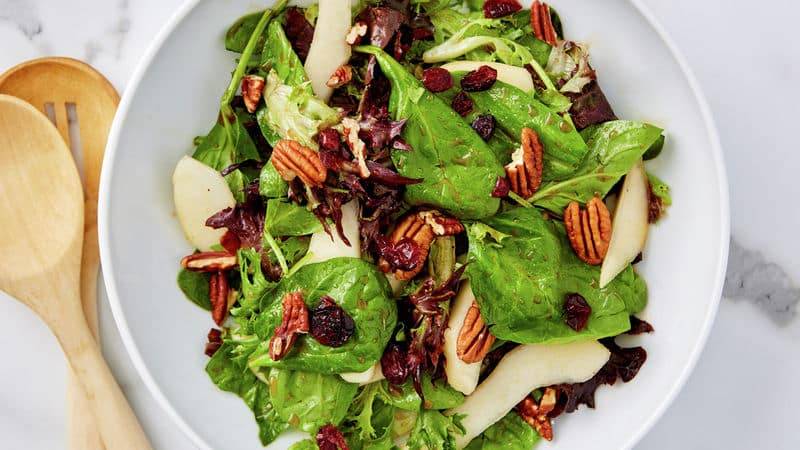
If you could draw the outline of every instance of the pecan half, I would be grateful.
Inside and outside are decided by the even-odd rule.
[[[242,95],[247,111],[251,113],[255,112],[260,101],[265,87],[265,80],[263,77],[255,75],[247,75],[242,78],[241,89]]]
[[[521,134],[521,146],[512,156],[512,162],[505,166],[506,173],[510,183],[510,189],[515,193],[525,199],[530,198],[539,188],[542,182],[543,164],[543,146],[537,133],[529,128],[523,128]]]
[[[271,160],[273,165],[284,180],[289,182],[299,177],[303,183],[309,186],[317,187],[321,186],[327,177],[327,169],[323,164],[318,153],[314,150],[303,145],[296,141],[283,139],[279,141],[274,147]]]
[[[351,65],[345,64],[340,66],[335,70],[326,83],[326,86],[333,88],[338,88],[348,83],[352,80],[353,75]]]
[[[231,291],[227,277],[225,272],[220,271],[212,274],[209,281],[209,294],[212,312],[212,318],[217,325],[222,326],[228,314],[230,306],[230,301]]]
[[[345,39],[348,44],[354,45],[360,41],[362,37],[366,35],[368,28],[367,24],[363,22],[359,21],[350,29]]]
[[[556,394],[554,388],[547,388],[538,405],[531,395],[527,397],[517,405],[517,413],[532,427],[536,430],[538,434],[548,441],[552,441],[553,437],[553,433],[552,424],[548,414],[553,411],[556,403]]]
[[[531,24],[535,37],[540,40],[544,41],[553,46],[557,46],[557,35],[551,17],[550,8],[546,3],[535,0],[531,7]]]
[[[463,225],[457,219],[443,215],[437,211],[420,211],[410,213],[403,217],[392,232],[389,238],[392,244],[396,244],[405,239],[413,241],[420,249],[418,259],[410,270],[403,270],[399,269],[394,271],[395,277],[400,280],[409,280],[415,277],[423,268],[433,241],[435,237],[458,234],[464,230]],[[378,265],[382,271],[387,272],[391,271],[391,266],[386,259],[380,258]]]
[[[467,363],[474,363],[482,361],[488,353],[495,341],[495,337],[491,334],[487,325],[480,315],[480,310],[476,302],[473,302],[467,313],[466,317],[458,336],[456,347],[458,358]]]
[[[283,312],[281,324],[276,329],[269,343],[269,354],[271,359],[278,361],[288,354],[297,338],[297,335],[301,333],[308,333],[310,325],[308,310],[301,292],[297,291],[286,294],[282,301],[282,308]]]
[[[184,257],[181,261],[181,266],[187,270],[199,272],[216,272],[229,270],[237,266],[237,256],[224,251],[214,251],[212,252],[205,252],[197,253]]]
[[[601,264],[608,250],[611,238],[611,216],[604,202],[599,197],[595,197],[586,204],[586,209],[582,210],[577,202],[571,202],[565,210],[564,215],[565,226],[569,240],[577,256],[583,261],[591,265],[597,265]]]

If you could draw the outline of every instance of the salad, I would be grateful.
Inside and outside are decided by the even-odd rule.
[[[559,416],[595,406],[594,393],[600,386],[632,381],[648,357],[643,347],[619,347],[614,337],[652,332],[654,327],[635,316],[647,306],[647,286],[636,271],[650,228],[671,203],[668,186],[646,170],[645,162],[658,156],[665,144],[663,130],[654,125],[617,118],[589,61],[589,46],[569,40],[556,9],[537,0],[527,10],[516,0],[322,0],[308,7],[290,6],[283,0],[270,9],[239,18],[226,32],[225,45],[237,62],[221,101],[219,117],[207,135],[195,138],[193,154],[180,160],[172,176],[177,217],[195,252],[182,259],[177,283],[188,299],[209,311],[216,326],[207,334],[208,376],[217,387],[240,397],[253,414],[265,447],[287,430],[305,431],[311,438],[294,444],[293,449],[531,449],[540,439],[553,440]]]

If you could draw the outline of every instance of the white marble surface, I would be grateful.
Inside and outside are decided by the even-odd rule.
[[[800,448],[800,435],[795,402],[800,401],[800,319],[796,318],[800,291],[800,265],[795,262],[800,250],[800,209],[792,208],[800,194],[796,176],[800,166],[800,150],[794,132],[800,97],[800,54],[797,50],[800,40],[794,31],[800,8],[791,0],[766,0],[756,3],[739,0],[643,0],[660,19],[689,60],[706,93],[719,127],[731,182],[733,239],[728,281],[716,325],[695,372],[673,406],[637,448],[644,449],[768,448],[778,450]],[[133,69],[152,38],[182,0],[0,0],[0,72],[26,59],[47,55],[64,55],[86,60],[107,75],[122,92]],[[0,328],[0,342],[4,342],[4,354],[0,361],[0,448],[63,449],[65,420],[63,405],[65,378],[64,359],[53,336],[28,309],[0,294],[0,315],[6,324]],[[158,407],[131,366],[106,303],[102,304],[100,313],[105,352],[157,449],[181,450],[194,448]]]

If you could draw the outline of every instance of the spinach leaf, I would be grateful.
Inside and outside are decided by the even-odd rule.
[[[653,194],[661,200],[663,206],[672,206],[672,198],[670,193],[670,189],[669,185],[655,175],[648,173],[648,178],[651,188]]]
[[[230,26],[226,33],[225,40],[225,48],[230,51],[238,53],[242,53],[255,30],[264,12],[262,11],[245,15],[241,17]],[[258,49],[262,48],[265,37],[261,35],[256,45]]]
[[[507,414],[504,418],[494,424],[486,430],[478,437],[471,441],[465,450],[531,450],[540,439],[538,433],[519,416],[516,412],[512,411]]]
[[[309,235],[323,228],[318,218],[310,211],[306,207],[278,199],[269,199],[267,205],[265,224],[265,229],[273,236],[298,236]]]
[[[215,124],[209,133],[201,139],[192,157],[214,169],[220,171],[235,163],[239,163],[249,160],[260,160],[261,158],[253,142],[238,116],[234,115],[234,119],[231,128],[230,138],[223,125]],[[251,180],[240,170],[235,170],[225,177],[237,202],[244,202],[244,188]]]
[[[646,161],[654,159],[660,155],[663,150],[665,143],[665,136],[662,134],[648,149],[643,155],[643,159]]]
[[[464,395],[460,392],[455,390],[443,379],[432,381],[430,376],[426,375],[423,379],[422,385],[422,389],[425,401],[423,406],[427,409],[431,409],[440,410],[453,408],[458,406],[464,402]]]
[[[238,250],[238,258],[240,267],[241,289],[241,296],[239,299],[240,307],[233,311],[235,315],[242,315],[253,311],[258,305],[258,299],[269,289],[273,288],[277,284],[267,280],[262,271],[261,262],[261,256],[259,252],[252,248]]]
[[[407,443],[407,449],[412,450],[439,449],[440,450],[456,450],[455,435],[465,433],[458,416],[446,416],[439,411],[422,409],[419,413],[414,427]]]
[[[261,61],[261,66],[270,68],[275,71],[282,83],[291,86],[300,86],[309,81],[306,73],[303,64],[293,49],[279,21],[273,20],[269,25],[266,31],[266,40],[263,46]],[[307,85],[303,88],[311,93],[311,85]]]
[[[566,177],[551,178],[545,182],[529,201],[535,205],[550,210],[560,216],[565,208],[572,200],[584,203],[596,195],[604,197],[613,186],[625,175],[651,145],[658,140],[663,130],[652,125],[629,121],[611,121],[592,128],[586,135],[589,150],[581,165],[575,173]]]
[[[270,159],[264,166],[261,171],[259,178],[259,192],[261,196],[268,198],[282,198],[287,197],[288,189],[288,185],[282,178],[273,165]]]
[[[288,428],[288,423],[278,416],[270,401],[270,394],[268,386],[257,378],[246,366],[246,361],[235,357],[231,343],[225,342],[207,364],[206,371],[213,382],[222,390],[233,393],[242,398],[247,405],[254,413],[256,421],[259,427],[259,434],[262,444],[266,445],[273,441],[284,431]]]
[[[545,105],[528,94],[514,86],[498,81],[490,90],[470,93],[476,109],[475,115],[489,113],[496,117],[498,128],[514,141],[512,146],[496,137],[489,141],[491,145],[501,147],[495,152],[505,154],[500,162],[507,163],[511,161],[511,152],[519,146],[522,129],[526,127],[533,129],[539,135],[544,147],[543,181],[566,179],[577,171],[589,150],[582,137],[569,122]],[[466,74],[462,73],[454,73],[454,78],[458,81]]]
[[[603,289],[598,288],[600,266],[590,266],[578,259],[571,248],[561,223],[546,219],[538,209],[516,208],[500,214],[486,221],[486,225],[469,227],[469,263],[467,273],[484,318],[492,327],[492,333],[500,339],[523,343],[564,343],[587,339],[596,339],[621,334],[630,328],[629,315],[641,310],[646,305],[647,293],[645,282],[630,267]],[[578,333],[566,325],[563,315],[563,303],[565,294],[580,293],[593,309],[586,328]],[[507,236],[498,241],[486,233],[485,226],[491,227]]]
[[[352,401],[355,397],[359,386],[343,381],[338,375],[329,375],[273,368],[269,372],[270,400],[278,417],[282,420],[301,430],[314,434],[322,425],[331,424],[337,426],[342,422]]]
[[[327,261],[303,266],[296,272],[282,279],[274,290],[268,292],[261,298],[261,310],[254,326],[261,343],[250,358],[250,367],[275,367],[331,374],[365,371],[379,360],[396,324],[398,308],[390,296],[390,289],[384,275],[372,264],[357,258],[336,258]],[[355,333],[343,346],[336,348],[324,346],[308,335],[299,337],[291,352],[280,361],[273,361],[269,355],[268,343],[282,318],[282,298],[288,293],[300,290],[309,308],[316,306],[322,296],[327,295],[334,299],[355,321]]]
[[[432,205],[463,219],[477,219],[493,215],[499,207],[499,199],[490,196],[498,177],[504,175],[504,170],[484,141],[445,102],[426,90],[418,80],[401,65],[383,51],[375,47],[357,47],[358,51],[375,55],[382,70],[392,84],[389,108],[395,119],[407,119],[402,135],[413,151],[394,151],[391,158],[399,172],[406,177],[425,179],[422,183],[408,186],[405,195],[405,200],[412,205]]]
[[[188,299],[198,306],[206,310],[211,310],[211,306],[209,292],[209,281],[210,277],[208,273],[194,272],[183,269],[178,273],[177,282],[180,289]]]

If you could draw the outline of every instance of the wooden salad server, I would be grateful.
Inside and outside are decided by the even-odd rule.
[[[47,109],[51,108],[55,124],[62,138],[73,150],[73,155],[81,155],[75,161],[82,170],[84,185],[84,234],[81,273],[81,297],[84,313],[95,338],[99,342],[97,303],[97,278],[99,266],[99,250],[97,230],[97,209],[100,173],[108,134],[119,100],[119,95],[109,81],[89,65],[71,58],[49,57],[25,62],[14,67],[0,76],[0,94],[8,94],[24,100],[47,114]],[[104,447],[82,389],[74,376],[70,372],[67,386],[68,450],[102,450]],[[74,117],[68,117],[67,108],[74,108]],[[70,119],[76,122],[70,129]]]
[[[48,118],[29,104],[15,97],[0,94],[0,225],[3,231],[0,236],[0,289],[27,305],[42,318],[56,336],[74,373],[84,390],[103,442],[108,449],[151,449],[150,445],[140,425],[105,361],[86,321],[80,301],[80,272],[84,225],[84,197],[79,175],[68,147]]]

